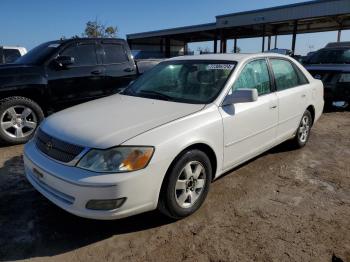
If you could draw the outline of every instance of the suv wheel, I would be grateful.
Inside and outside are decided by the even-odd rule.
[[[0,100],[0,139],[5,142],[11,144],[15,144],[27,142],[33,135],[35,130],[39,124],[44,118],[43,112],[39,105],[33,101],[27,98],[23,97],[11,97]]]
[[[303,115],[298,128],[295,136],[292,142],[295,147],[300,148],[304,147],[307,142],[309,138],[312,125],[312,118],[311,113],[307,110],[306,110]]]
[[[159,202],[159,210],[164,214],[175,219],[179,219],[187,216],[195,212],[203,203],[208,193],[212,177],[212,171],[211,164],[206,154],[198,150],[190,150],[180,156],[172,167],[165,179],[162,189]]]

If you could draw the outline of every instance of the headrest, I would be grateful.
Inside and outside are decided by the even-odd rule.
[[[197,79],[200,84],[214,84],[214,73],[215,72],[207,70],[209,71],[199,71],[197,74]]]

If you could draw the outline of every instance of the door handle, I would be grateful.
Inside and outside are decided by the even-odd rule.
[[[98,75],[102,74],[102,71],[100,70],[95,70],[90,73],[93,75]]]
[[[306,97],[306,94],[302,94],[301,97],[304,98]]]
[[[277,105],[272,105],[274,106],[270,106],[270,109],[274,109],[277,108]]]
[[[134,70],[134,68],[128,68],[124,69],[124,72],[133,72]]]

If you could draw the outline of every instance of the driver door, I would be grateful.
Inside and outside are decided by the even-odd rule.
[[[265,58],[248,62],[240,73],[237,79],[230,90],[231,93],[238,89],[246,88],[257,89],[259,95],[257,101],[245,103],[238,103],[231,105],[221,107],[220,110],[223,120],[224,132],[224,169],[227,170],[261,153],[273,145],[276,138],[276,131],[278,120],[278,102],[276,94],[272,89],[271,78]]]
[[[104,67],[100,64],[98,62],[95,45],[95,41],[87,42],[82,43],[74,43],[61,51],[58,56],[74,57],[74,64],[60,68],[50,65],[48,69],[48,85],[50,93],[54,103],[68,105],[79,103],[104,95],[103,85],[104,77]]]

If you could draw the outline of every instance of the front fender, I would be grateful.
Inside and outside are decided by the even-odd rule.
[[[212,148],[216,156],[217,162],[217,169],[216,174],[213,174],[215,178],[222,171],[223,155],[223,129],[221,116],[216,105],[212,105],[196,113],[160,126],[130,139],[122,144],[123,145],[155,146],[155,151],[149,165],[153,171],[155,167],[158,172],[149,175],[157,185],[158,191],[154,193],[156,198],[159,196],[161,186],[165,175],[169,167],[175,158],[185,149],[195,144],[205,144]]]

